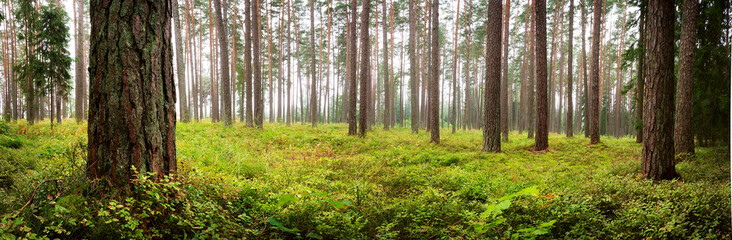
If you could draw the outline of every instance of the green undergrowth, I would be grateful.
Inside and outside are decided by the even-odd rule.
[[[683,180],[653,183],[640,177],[641,145],[630,138],[617,139],[603,136],[600,144],[593,146],[581,135],[573,138],[551,133],[549,140],[550,149],[545,153],[531,152],[533,141],[514,131],[502,145],[502,153],[480,153],[482,131],[475,130],[451,132],[442,128],[442,144],[429,144],[429,133],[411,134],[409,129],[401,128],[385,131],[378,125],[364,138],[348,136],[346,124],[326,124],[314,129],[307,125],[266,124],[264,130],[248,128],[238,122],[229,128],[210,123],[181,123],[177,125],[176,140],[180,171],[174,181],[152,182],[143,174],[133,184],[131,195],[99,194],[84,180],[86,125],[68,121],[52,130],[48,121],[31,127],[23,123],[3,126],[0,143],[0,238],[32,238],[233,239],[555,239],[633,239],[730,238],[730,164],[728,148],[697,148],[697,155],[676,164]]]

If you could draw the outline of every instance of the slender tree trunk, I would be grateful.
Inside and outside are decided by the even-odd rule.
[[[253,24],[252,7],[251,0],[244,0],[245,4],[245,16],[244,20],[245,30],[244,62],[244,81],[246,85],[246,116],[246,120],[245,126],[250,127],[254,127],[253,104],[253,81],[252,77],[253,73],[252,58],[252,49]]]
[[[529,47],[530,45],[529,58],[528,86],[527,93],[528,91],[527,108],[527,119],[528,137],[529,139],[534,138],[535,123],[536,121],[535,117],[536,113],[536,110],[534,106],[535,100],[535,78],[536,68],[535,64],[536,60],[535,52],[536,44],[536,18],[537,20],[536,11],[536,0],[532,0],[531,20],[530,35],[530,40]]]
[[[316,76],[315,78],[316,66],[315,54],[314,52],[311,55],[311,90],[310,97],[311,95],[310,105],[311,103],[310,109],[312,126],[313,128],[317,127],[318,117],[318,110],[317,99],[318,89],[316,85]],[[310,42],[313,52],[315,50],[315,45],[314,14],[314,0],[310,0],[310,19],[311,31]]]
[[[286,125],[289,127],[292,121],[291,100],[291,65],[292,67],[291,58],[291,48],[290,50],[291,44],[291,27],[292,23],[291,6],[290,7],[291,2],[288,0],[287,3],[288,18],[287,29],[287,67],[287,91],[286,96],[287,100],[286,107],[286,115],[287,121]]]
[[[501,0],[491,0],[488,7],[489,10],[487,22],[486,61],[486,71],[485,78],[484,99],[486,105],[484,109],[483,145],[482,152],[501,152],[500,136],[501,132],[501,109],[500,105],[501,79],[501,57],[502,24],[502,5]]]
[[[220,57],[219,56],[222,86],[223,116],[223,121],[225,126],[230,126],[233,120],[232,113],[231,83],[229,74],[228,40],[223,14],[224,8],[222,11],[221,0],[214,0],[216,14],[216,18],[218,34],[219,49]]]
[[[357,48],[356,38],[357,6],[357,0],[352,0],[350,7],[350,19],[348,29],[350,30],[348,33],[348,61],[347,80],[349,84],[349,96],[348,113],[349,135],[357,135],[357,127],[356,113],[358,88],[356,74],[357,76],[356,61],[358,51]],[[361,113],[363,116],[363,111]]]
[[[674,104],[673,100],[674,84],[674,33],[675,7],[673,1],[649,0],[648,5],[648,19],[649,29],[655,29],[648,33],[647,51],[652,54],[648,54],[648,83],[645,87],[644,122],[644,134],[642,158],[642,173],[647,178],[655,180],[667,180],[680,177],[675,169],[673,131],[673,112]]]
[[[465,105],[463,129],[464,130],[472,128],[471,123],[471,117],[473,113],[472,109],[471,94],[471,81],[470,74],[471,49],[470,45],[472,36],[471,35],[471,30],[470,26],[472,25],[471,17],[472,19],[472,0],[467,0],[466,5],[467,10],[466,25],[466,43],[466,60],[464,68],[465,76]]]
[[[642,143],[643,139],[643,126],[644,92],[646,75],[645,68],[646,68],[645,63],[646,50],[645,43],[647,39],[646,38],[645,28],[647,23],[646,21],[647,13],[647,6],[645,5],[641,5],[639,25],[640,40],[638,46],[641,52],[638,57],[638,72],[636,90],[636,116],[635,121],[636,139],[636,143]]]
[[[698,13],[698,1],[694,0],[683,0],[681,35],[681,44],[679,52],[678,81],[676,95],[675,134],[674,133],[675,150],[676,154],[684,153],[689,154],[694,154],[693,117],[693,93],[695,52],[696,34],[696,25]]]
[[[263,110],[264,106],[262,94],[263,94],[261,70],[260,49],[260,36],[261,32],[260,25],[260,4],[259,0],[253,0],[253,4],[251,4],[252,29],[253,55],[253,66],[252,68],[254,81],[253,84],[254,108],[254,123],[257,128],[263,128],[264,112]]]
[[[182,37],[182,31],[179,13],[179,8],[177,0],[172,1],[172,9],[174,21],[175,33],[175,42],[176,40],[175,52],[177,68],[178,88],[178,97],[177,101],[179,102],[180,116],[181,122],[185,123],[190,121],[190,117],[188,109],[187,99],[186,94],[186,87],[185,80],[186,82],[185,71],[185,60]]]
[[[567,77],[567,106],[566,121],[566,125],[565,129],[567,137],[573,137],[573,112],[573,101],[572,97],[573,91],[573,45],[574,13],[574,0],[570,0],[569,13],[569,17],[568,56],[568,62],[567,66],[568,70]]]
[[[536,42],[535,46],[536,58],[537,105],[536,110],[537,114],[536,125],[536,137],[534,150],[541,151],[548,149],[548,107],[547,82],[546,33],[546,0],[538,0],[536,3],[534,13],[535,13],[536,35]]]
[[[590,136],[590,104],[590,92],[589,92],[591,81],[588,77],[588,66],[587,62],[586,41],[586,11],[587,7],[586,5],[586,1],[583,1],[581,7],[582,35],[582,60],[583,68],[582,66],[583,84],[583,105],[584,125],[583,130],[585,138],[589,138]],[[645,34],[641,32],[641,35]]]
[[[370,71],[369,67],[370,61],[370,47],[368,25],[369,27],[370,0],[362,0],[361,31],[360,37],[361,41],[361,51],[362,55],[361,60],[360,84],[361,92],[360,90],[359,123],[360,137],[365,137],[367,128],[368,114],[368,102],[369,98],[368,94],[370,86]]]
[[[420,110],[419,103],[419,78],[417,58],[417,54],[416,17],[415,0],[409,0],[409,43],[410,73],[410,90],[411,128],[413,134],[417,134],[419,130],[419,114]]]
[[[128,183],[136,176],[130,167],[135,166],[138,172],[153,172],[155,180],[162,180],[165,175],[177,172],[175,141],[176,114],[175,109],[175,93],[171,39],[171,27],[172,9],[170,1],[149,2],[150,6],[144,7],[133,13],[132,19],[140,19],[144,27],[137,28],[128,24],[114,23],[125,19],[117,17],[123,13],[111,11],[122,2],[118,0],[107,1],[93,0],[90,3],[92,26],[92,42],[90,59],[91,93],[88,132],[89,149],[86,174],[89,179],[106,181],[115,187],[129,187]],[[119,35],[129,34],[140,37],[141,41],[134,44],[122,43],[113,38],[101,37],[113,32]],[[138,61],[112,61],[130,56],[139,56]],[[124,73],[128,76],[135,76],[127,78],[118,78]]]
[[[430,116],[431,134],[430,143],[440,144],[439,108],[440,100],[439,92],[440,66],[440,58],[439,51],[440,47],[439,38],[439,0],[432,0],[432,9],[431,18],[432,16],[431,33],[432,37],[431,44],[432,51],[431,52],[431,65],[430,69],[431,73],[430,86]]]
[[[387,12],[386,1],[382,0],[382,9],[383,19],[382,23],[383,31],[383,37],[384,71],[384,87],[385,91],[384,104],[384,113],[383,117],[384,129],[387,130],[389,129],[389,122],[391,115],[389,106],[390,100],[390,90],[391,88],[388,81],[389,77],[389,54],[388,37]]]
[[[509,37],[510,8],[510,0],[507,0],[504,11],[505,11],[503,21],[503,64],[503,74],[501,82],[500,93],[500,124],[502,136],[502,141],[508,141],[509,127],[509,121],[508,119],[509,109],[508,102],[509,104],[508,73],[508,69]]]
[[[592,73],[591,80],[590,107],[590,130],[591,144],[595,144],[599,143],[600,135],[600,92],[599,88],[600,74],[599,68],[600,46],[600,33],[601,29],[600,27],[602,12],[602,0],[595,0],[593,22],[593,38],[591,62]]]
[[[75,118],[77,122],[81,122],[84,118],[83,115],[86,114],[83,108],[83,81],[85,81],[83,77],[84,75],[85,69],[83,69],[83,62],[85,57],[82,52],[83,50],[83,6],[84,2],[80,0],[78,1],[74,0],[78,9],[78,13],[76,10],[74,13],[75,15],[74,20],[76,32],[75,42],[76,42],[75,48],[77,59],[75,66]]]
[[[457,4],[457,8],[455,22],[454,46],[453,71],[453,79],[452,81],[453,85],[452,89],[453,95],[451,118],[452,129],[452,133],[456,133],[456,124],[457,102],[458,104],[457,97],[457,78],[458,72],[457,74],[458,48],[458,40],[459,20],[460,0],[458,0]]]
[[[231,56],[230,69],[230,89],[231,95],[230,99],[231,105],[231,121],[232,123],[236,121],[236,109],[237,111],[236,104],[237,103],[236,98],[237,74],[236,63],[238,55],[237,50],[237,21],[238,17],[236,9],[236,0],[230,4],[230,5],[233,10],[233,20],[231,25],[232,31],[231,41],[230,43],[233,49]],[[228,11],[224,11],[226,20],[227,19]],[[241,115],[242,119],[239,121],[243,120],[243,115]],[[243,102],[239,105],[242,106]]]

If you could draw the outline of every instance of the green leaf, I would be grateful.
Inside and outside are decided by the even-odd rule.
[[[278,206],[282,206],[286,204],[297,200],[297,197],[294,196],[290,194],[283,194],[285,195],[280,195],[278,201]]]
[[[344,202],[337,201],[329,199],[326,199],[326,201],[334,207],[338,209],[344,209],[348,205],[350,205],[350,202],[347,204]]]
[[[319,235],[315,233],[310,233],[306,234],[306,237],[316,239],[322,239],[322,236]]]

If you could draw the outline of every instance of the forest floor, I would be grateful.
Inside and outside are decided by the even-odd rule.
[[[137,238],[191,235],[204,238],[317,238],[334,239],[531,238],[619,238],[624,239],[657,238],[689,238],[730,239],[730,155],[727,147],[697,148],[697,155],[677,163],[676,168],[684,179],[654,183],[640,176],[641,145],[631,139],[602,136],[600,144],[591,146],[581,133],[572,138],[550,133],[547,153],[531,152],[534,140],[513,131],[499,153],[481,153],[482,131],[475,130],[451,132],[446,128],[441,129],[441,145],[429,144],[429,133],[411,134],[408,128],[384,130],[378,125],[364,138],[348,136],[346,124],[326,124],[314,129],[307,125],[265,124],[264,130],[249,128],[238,122],[229,128],[210,123],[178,123],[176,137],[180,183],[153,183],[142,178],[135,186],[137,198],[122,199],[116,196],[92,197],[91,186],[75,183],[68,187],[37,186],[47,179],[83,179],[87,126],[70,120],[52,130],[48,121],[30,127],[24,124],[0,125],[0,236],[31,234],[52,236],[97,237],[107,234]],[[36,199],[25,208],[30,199]]]

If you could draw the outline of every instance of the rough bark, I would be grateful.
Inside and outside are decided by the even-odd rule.
[[[430,69],[431,73],[430,86],[430,117],[431,133],[430,142],[432,143],[439,144],[440,140],[439,117],[439,110],[440,100],[439,91],[440,69],[440,57],[439,53],[440,49],[439,36],[439,0],[432,0],[432,12],[431,37],[432,39],[430,44],[432,49],[431,54],[431,65]]]
[[[535,44],[536,62],[536,85],[537,101],[536,112],[537,116],[536,121],[536,137],[534,151],[540,151],[548,149],[548,107],[547,84],[547,77],[546,26],[546,0],[538,0],[535,5],[534,14],[535,12],[536,36]]]
[[[351,0],[350,11],[350,22],[348,23],[350,31],[348,32],[349,36],[348,38],[349,50],[348,63],[347,80],[349,83],[349,95],[348,113],[349,135],[357,135],[357,124],[356,113],[358,88],[357,77],[357,67],[356,60],[358,51],[357,48],[356,30],[357,14],[357,0]]]
[[[218,34],[219,49],[220,57],[219,56],[220,64],[220,72],[221,70],[220,79],[222,86],[221,95],[223,103],[223,115],[222,119],[225,126],[230,126],[233,118],[232,114],[231,83],[229,74],[229,66],[228,37],[227,37],[225,24],[222,12],[226,10],[224,8],[222,11],[221,0],[214,0],[215,9]]]
[[[684,0],[683,4],[681,30],[681,43],[679,51],[678,78],[676,93],[676,107],[674,135],[675,150],[676,154],[694,154],[693,126],[693,91],[696,32],[696,25],[698,13],[698,6],[699,4],[697,0]]]
[[[264,106],[262,92],[262,83],[260,53],[260,37],[261,33],[260,24],[260,5],[259,0],[254,0],[251,4],[251,12],[250,14],[252,18],[251,24],[253,55],[253,65],[252,69],[253,73],[253,89],[252,89],[254,100],[254,123],[257,128],[263,128],[264,112]]]
[[[648,33],[646,49],[649,53],[647,57],[648,82],[645,86],[644,123],[644,135],[642,157],[642,174],[647,178],[655,180],[667,180],[680,177],[675,168],[673,134],[673,112],[674,104],[673,100],[674,86],[674,13],[675,9],[674,2],[662,0],[648,0],[648,27],[655,30]]]
[[[500,97],[501,87],[501,57],[502,23],[502,5],[501,0],[491,0],[488,4],[487,30],[486,53],[486,67],[484,97],[485,103],[484,112],[483,143],[482,152],[501,152],[500,136],[501,132],[501,101]]]
[[[591,60],[591,72],[590,103],[590,124],[589,131],[592,145],[599,143],[600,137],[600,102],[599,93],[600,95],[599,86],[600,77],[599,66],[600,42],[600,34],[601,28],[600,26],[602,10],[602,0],[595,0],[594,4],[593,29]]]
[[[369,30],[368,32],[370,9],[370,0],[362,0],[361,29],[360,41],[361,47],[361,58],[360,81],[360,95],[359,118],[359,133],[360,137],[365,137],[368,123],[368,113],[370,81],[370,53]]]
[[[171,36],[172,1],[137,2],[121,0],[91,0],[90,4],[92,27],[91,37],[90,68],[90,106],[88,130],[88,146],[87,177],[92,180],[99,180],[110,183],[113,187],[126,187],[131,179],[135,178],[133,166],[140,172],[152,172],[156,180],[161,180],[166,174],[176,173],[175,126],[176,128],[175,93]]]

